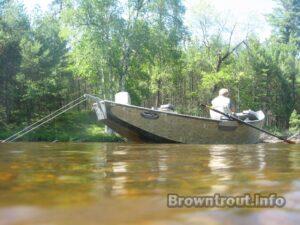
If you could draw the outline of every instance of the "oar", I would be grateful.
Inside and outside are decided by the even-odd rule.
[[[207,108],[211,110],[227,117],[228,118],[236,121],[247,126],[249,126],[253,128],[269,135],[277,138],[287,143],[291,144],[295,144],[295,142],[282,137],[276,135],[269,132],[265,130],[248,123],[235,117],[228,114],[222,112],[211,107],[204,104],[201,104],[201,106]]]

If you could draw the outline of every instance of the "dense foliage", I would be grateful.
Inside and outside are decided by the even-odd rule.
[[[0,126],[2,130],[7,128],[12,124],[20,125],[29,123],[61,106],[86,92],[96,94],[106,99],[113,99],[114,94],[121,90],[129,91],[134,104],[148,106],[158,106],[164,103],[173,103],[179,112],[201,115],[206,114],[200,108],[200,103],[209,103],[222,86],[230,89],[232,98],[236,104],[238,110],[252,109],[257,110],[262,109],[267,115],[267,125],[287,129],[293,110],[300,112],[300,74],[300,0],[277,0],[278,6],[268,18],[269,23],[274,27],[272,37],[262,42],[253,33],[247,36],[243,41],[235,43],[232,39],[234,27],[230,29],[215,19],[213,15],[200,12],[197,25],[202,34],[196,38],[183,22],[185,10],[181,0],[129,0],[125,1],[113,0],[54,0],[49,11],[43,14],[37,13],[29,18],[21,2],[14,0],[1,0],[0,5]],[[295,112],[290,121],[296,121]]]
[[[290,128],[291,132],[299,132],[300,130],[300,116],[296,111],[295,109],[291,115],[290,120]]]

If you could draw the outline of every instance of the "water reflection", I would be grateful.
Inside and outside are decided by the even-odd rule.
[[[216,176],[216,180],[215,184],[212,184],[210,193],[214,194],[215,193],[225,193],[228,188],[228,186],[221,182],[224,181],[229,180],[233,177],[229,169],[232,167],[231,163],[226,156],[229,152],[231,148],[230,146],[222,145],[214,145],[209,147],[209,153],[210,155],[208,167],[211,169],[211,174]]]
[[[264,174],[263,172],[265,168],[266,164],[265,159],[266,156],[264,147],[262,146],[264,145],[258,145],[256,149],[257,155],[256,157],[258,162],[258,165],[257,178],[262,179],[264,178]]]
[[[134,199],[141,199],[155,203],[160,210],[166,210],[164,201],[167,193],[174,193],[189,195],[209,194],[218,193],[237,195],[250,192],[277,193],[286,196],[289,200],[288,209],[299,210],[300,200],[300,157],[299,146],[282,144],[272,145],[174,145],[106,144],[71,144],[57,143],[53,144],[45,143],[0,144],[0,206],[5,209],[9,206],[27,205],[32,206],[59,206],[70,207],[97,204],[108,204],[112,206],[120,204],[118,199],[129,199],[124,204],[128,206],[128,210],[134,208],[130,201]],[[138,203],[137,208],[145,206],[142,201]]]

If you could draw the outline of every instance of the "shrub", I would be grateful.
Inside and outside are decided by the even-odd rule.
[[[290,131],[292,132],[296,132],[300,131],[300,115],[296,112],[298,111],[294,110],[291,115],[290,118],[289,123],[290,127]]]

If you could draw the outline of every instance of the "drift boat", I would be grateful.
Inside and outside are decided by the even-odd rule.
[[[101,99],[91,95],[84,96],[94,101],[93,108],[97,115],[98,120],[105,124],[114,131],[124,137],[129,141],[143,143],[173,143],[196,144],[253,144],[259,142],[260,132],[250,127],[235,121],[227,120],[216,120],[208,118],[179,114],[175,112],[171,112],[151,109],[127,104],[118,103]],[[265,118],[265,114],[261,111],[255,112],[256,119],[250,121],[246,116],[245,121],[257,127],[262,128]]]

